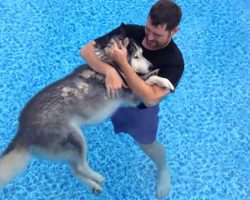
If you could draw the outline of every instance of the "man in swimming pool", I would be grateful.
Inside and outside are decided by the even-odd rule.
[[[169,191],[171,183],[169,168],[166,161],[165,148],[156,139],[157,129],[158,123],[159,101],[171,92],[156,85],[149,86],[133,72],[127,61],[127,51],[123,44],[118,44],[114,43],[110,55],[119,65],[127,79],[128,86],[139,96],[143,103],[135,108],[121,108],[111,117],[115,132],[125,132],[134,138],[146,155],[148,155],[156,165],[159,173],[157,185],[157,190],[156,194],[158,198],[163,198]],[[125,25],[126,33],[128,37],[132,38],[143,47],[143,56],[148,59],[154,66],[160,70],[158,75],[167,79],[176,87],[183,73],[184,65],[182,54],[173,40],[172,36],[177,33],[182,15],[180,7],[172,1],[166,0],[159,0],[151,8],[147,19],[146,26],[132,25]],[[101,74],[105,75],[105,83],[108,95],[113,98],[119,93],[119,89],[123,86],[123,81],[119,74],[109,65],[97,59],[94,53],[94,46],[96,42],[100,42],[110,36],[118,33],[122,25],[109,33],[91,42],[81,49],[80,54],[93,69]]]

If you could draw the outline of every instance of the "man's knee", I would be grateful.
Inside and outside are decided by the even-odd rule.
[[[159,143],[156,141],[151,142],[153,143],[146,144],[138,143],[138,144],[143,151],[153,151],[155,148]]]

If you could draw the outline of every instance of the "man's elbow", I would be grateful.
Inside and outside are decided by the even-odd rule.
[[[153,93],[149,95],[147,95],[147,97],[143,99],[143,102],[146,106],[151,107],[156,105],[159,104],[160,101],[166,96],[170,93],[170,90],[165,90],[159,89],[161,90],[157,89],[160,87],[157,86],[152,89],[154,89],[154,93]]]
[[[83,49],[80,50],[80,55],[83,59],[87,59],[86,58],[91,52],[92,51],[93,51],[95,43],[94,41],[93,41],[89,43],[85,46],[81,48]]]
[[[80,56],[85,59],[86,58],[87,50],[87,46],[84,46],[80,51]]]
[[[145,99],[144,101],[143,99],[143,104],[144,102],[145,106],[150,107],[157,105],[159,103],[159,99]]]

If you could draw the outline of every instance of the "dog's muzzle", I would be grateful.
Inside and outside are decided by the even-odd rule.
[[[144,80],[146,80],[150,77],[156,75],[158,75],[159,69],[154,69],[156,70],[153,70],[146,74],[140,75],[139,74],[140,78],[142,78]]]

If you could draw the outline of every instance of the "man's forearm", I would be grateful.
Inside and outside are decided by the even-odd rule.
[[[85,58],[85,60],[92,69],[97,72],[104,75],[105,77],[105,85],[108,97],[115,98],[118,96],[119,91],[122,87],[123,83],[122,79],[118,73],[114,68],[114,67],[98,59],[98,58],[95,54],[94,50],[95,50],[95,41],[91,42],[81,49],[80,55],[81,55],[84,60]]]
[[[85,60],[92,69],[101,74],[106,75],[110,69],[111,67],[110,65],[102,61],[97,58],[94,52],[95,45],[95,41],[93,41],[91,42],[81,49],[80,53],[81,57]]]
[[[147,84],[132,70],[131,66],[127,63],[124,63],[120,65],[123,72],[127,79],[127,81],[129,86],[137,96],[141,98],[141,99],[146,105],[151,106],[157,104],[162,97],[162,94],[160,94],[157,92],[155,87],[158,87],[156,86],[152,86]]]

